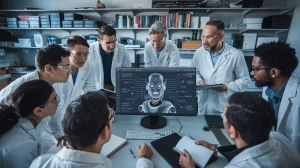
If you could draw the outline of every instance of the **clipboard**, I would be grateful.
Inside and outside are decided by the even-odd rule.
[[[204,90],[214,88],[218,88],[223,87],[223,84],[215,84],[211,85],[207,85],[201,86],[196,86],[196,91]]]
[[[109,97],[114,97],[116,93],[112,91],[105,89],[101,89],[97,91],[99,93],[104,96],[108,98]]]

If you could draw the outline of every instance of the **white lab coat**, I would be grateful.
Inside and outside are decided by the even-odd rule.
[[[277,131],[281,133],[289,139],[300,154],[300,78],[295,75],[292,75],[289,79],[282,97],[279,109],[277,125]],[[269,99],[267,97],[264,92],[266,88],[265,86],[263,93],[263,97],[267,100]]]
[[[95,42],[91,44],[89,50],[90,54],[88,58],[88,61],[90,61],[94,63],[96,75],[95,77],[96,89],[98,90],[104,88],[104,73],[103,69],[102,58],[100,54],[99,46],[99,42]],[[114,52],[111,69],[111,77],[112,83],[114,86],[115,88],[116,84],[116,68],[119,67],[131,67],[131,64],[129,56],[125,47],[124,46],[124,45],[117,43]]]
[[[201,115],[221,115],[228,100],[228,99],[233,93],[241,91],[249,86],[251,81],[245,59],[242,52],[230,46],[224,42],[225,47],[223,52],[220,56],[214,68],[213,65],[210,53],[202,47],[196,50],[193,57],[191,64],[192,67],[196,67],[196,82],[203,81],[207,84],[227,84],[227,91],[221,93],[210,89],[199,91],[198,96],[198,113]]]
[[[62,113],[64,102],[64,97],[62,83],[55,83],[57,84],[53,84],[53,86],[59,99],[58,106],[55,114],[52,115],[43,119],[43,120],[47,121],[48,124],[51,130],[50,131],[53,136],[57,139],[63,136],[64,134],[62,130],[61,123],[62,117]],[[7,86],[0,91],[0,103],[9,105],[10,103],[10,96],[22,83],[33,80],[39,79],[39,77],[38,70],[34,70],[36,71],[27,74],[17,79]],[[38,127],[44,127],[43,130],[45,130],[47,125],[43,125],[39,124]]]
[[[265,142],[255,146],[246,149],[232,159],[224,168],[235,168],[239,167],[244,168],[300,168],[300,157],[299,153],[295,150],[289,140],[281,134],[276,132],[271,132],[269,140]]]
[[[69,149],[65,147],[58,152],[59,153],[53,154],[48,154],[42,155],[35,159],[32,163],[30,167],[31,168],[48,168],[52,167],[59,168],[108,168],[113,168],[112,163],[108,158],[101,154],[91,153],[92,152],[87,152],[76,150]],[[154,168],[152,161],[144,158],[142,158],[138,160],[137,164],[137,168]]]
[[[156,51],[152,46],[150,41],[145,44],[144,55],[144,59],[145,67],[179,67],[180,63],[180,55],[179,50],[175,44],[171,41],[167,40],[165,40],[165,45],[160,54],[159,59],[157,56]]]
[[[74,100],[80,96],[80,95],[85,93],[89,91],[96,91],[95,78],[95,68],[92,66],[94,66],[91,62],[87,61],[86,62],[83,67],[78,68],[77,78],[74,85],[73,82],[72,75],[70,74],[67,82],[63,84],[64,99],[65,105],[65,109],[70,103],[70,102]]]
[[[17,124],[10,130],[4,134],[0,136],[0,168],[28,168],[34,159],[40,155],[41,137],[40,137],[43,130],[39,129],[40,128],[35,129],[32,124],[28,119],[24,118],[20,118]],[[43,121],[39,124],[44,124]]]

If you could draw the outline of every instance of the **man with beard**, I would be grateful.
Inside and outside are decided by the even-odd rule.
[[[223,84],[223,86],[218,88],[210,89],[199,91],[198,102],[198,113],[202,115],[221,115],[222,112],[226,104],[228,99],[233,93],[241,91],[249,86],[251,82],[246,63],[242,52],[232,47],[223,41],[224,37],[224,32],[225,26],[223,22],[219,20],[212,20],[207,23],[202,32],[202,36],[201,37],[203,46],[196,50],[191,65],[192,67],[196,67],[197,76],[196,77],[196,85],[201,86],[216,84]]]
[[[256,80],[256,86],[260,87],[265,86],[267,87],[265,93],[268,97],[268,101],[272,103],[275,111],[275,116],[277,120],[274,129],[279,132],[286,136],[293,144],[300,153],[300,79],[292,74],[296,68],[298,64],[298,58],[297,60],[295,49],[291,48],[288,44],[282,43],[273,43],[263,44],[261,45],[254,50],[255,55],[252,62],[252,70],[251,74]]]

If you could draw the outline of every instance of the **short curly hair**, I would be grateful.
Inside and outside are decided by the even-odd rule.
[[[290,77],[298,65],[298,60],[296,56],[296,52],[294,48],[290,47],[290,45],[286,43],[282,42],[273,42],[269,43],[265,43],[261,45],[254,49],[255,56],[259,57],[260,59],[260,63],[266,67],[269,68],[276,68],[280,70],[282,75],[288,77]]]

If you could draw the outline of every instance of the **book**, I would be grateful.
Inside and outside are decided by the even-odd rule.
[[[196,91],[210,89],[210,88],[214,88],[223,87],[223,84],[215,84],[211,85],[206,85],[200,86],[196,86]]]
[[[112,154],[125,145],[128,141],[125,139],[120,137],[113,134],[111,134],[111,137],[109,141],[103,145],[101,152],[101,154],[105,155],[107,157],[111,156]]]
[[[214,151],[200,145],[196,145],[195,142],[197,141],[195,141],[190,138],[186,136],[185,136],[181,138],[177,144],[173,149],[177,152],[180,153],[180,152],[184,153],[184,149],[187,150],[192,157],[193,160],[195,164],[196,165],[200,167],[204,167],[208,164],[214,153]]]

